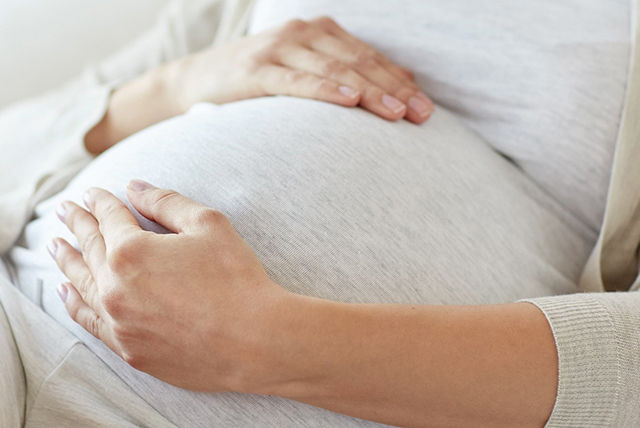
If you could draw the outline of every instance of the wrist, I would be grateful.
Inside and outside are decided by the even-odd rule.
[[[171,116],[176,116],[184,113],[195,103],[190,96],[189,83],[189,70],[193,61],[193,55],[192,55],[164,64],[153,71],[157,74],[155,74],[154,79],[157,93],[162,95],[162,102]]]
[[[87,133],[84,138],[85,147],[91,154],[100,154],[123,139],[149,126],[182,113],[185,109],[177,95],[179,91],[179,79],[177,75],[180,71],[178,64],[169,63],[152,70],[116,89],[111,95],[107,109],[101,120],[91,129]]]
[[[340,303],[332,302],[291,293],[277,286],[281,290],[259,298],[260,302],[254,305],[251,311],[253,315],[249,328],[237,333],[241,340],[247,342],[242,347],[253,351],[240,357],[240,366],[237,373],[231,381],[230,391],[291,397],[296,396],[295,389],[306,379],[318,371],[318,362],[313,358],[317,344],[318,335],[326,335],[322,330],[323,319]]]

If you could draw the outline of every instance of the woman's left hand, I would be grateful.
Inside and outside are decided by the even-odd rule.
[[[418,124],[427,121],[434,109],[432,101],[423,93],[415,82],[412,73],[389,59],[371,46],[349,33],[328,16],[306,21],[297,19],[289,21],[278,27],[225,44],[207,49],[173,62],[166,79],[173,95],[174,108],[181,113],[197,102],[211,102],[219,104],[245,99],[273,95],[286,95],[320,100],[348,107],[359,106],[385,119],[394,121],[403,118]]]
[[[78,239],[81,253],[62,238],[54,239],[48,249],[61,270],[72,281],[60,285],[58,292],[72,318],[134,367],[175,385],[194,390],[242,390],[248,378],[255,387],[257,379],[267,379],[256,360],[263,341],[271,340],[268,327],[269,314],[292,295],[270,280],[260,262],[223,214],[199,204],[175,192],[156,188],[144,182],[134,180],[128,187],[128,199],[141,214],[171,230],[173,234],[157,234],[142,230],[131,213],[119,199],[105,190],[94,188],[85,193],[88,211],[71,202],[63,202],[57,213]]]
[[[426,122],[434,111],[434,104],[417,86],[410,71],[391,61],[381,53],[349,33],[327,16],[308,21],[292,20],[276,28],[203,50],[160,66],[117,89],[111,96],[107,112],[103,119],[85,135],[85,146],[90,152],[98,154],[135,132],[173,116],[183,113],[196,103],[203,102],[222,104],[245,99],[275,95],[284,95],[315,99],[347,107],[359,106],[387,120],[395,121],[404,118],[416,124]]]

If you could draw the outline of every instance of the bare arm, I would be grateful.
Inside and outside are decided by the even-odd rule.
[[[135,79],[113,92],[105,117],[85,136],[85,145],[90,152],[97,154],[143,128],[184,112],[193,104],[204,101],[220,104],[238,100],[278,94],[312,98],[349,107],[358,105],[388,120],[406,119],[418,124],[426,121],[434,110],[433,103],[416,85],[410,72],[395,64],[366,44],[349,34],[329,18],[319,18],[308,22],[295,20],[278,28],[199,52],[161,66]]]
[[[175,102],[172,82],[177,81],[178,63],[170,63],[152,70],[117,89],[112,93],[107,110],[101,121],[90,130],[85,136],[85,146],[90,153],[95,154],[102,153],[110,147],[129,136],[147,127],[177,115],[183,112]]]
[[[282,381],[261,392],[290,398],[349,415],[401,426],[458,427],[463,426],[486,427],[541,427],[550,416],[556,394],[557,372],[557,357],[553,338],[545,317],[535,306],[525,303],[473,306],[350,305],[298,297],[277,319],[273,344],[264,345],[276,351],[268,354],[278,359],[268,367],[284,367]]]

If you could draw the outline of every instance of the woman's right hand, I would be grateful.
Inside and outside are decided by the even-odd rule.
[[[205,50],[180,60],[174,73],[177,97],[180,103],[179,110],[185,110],[197,102],[204,101],[219,104],[244,99],[272,95],[286,95],[316,99],[345,106],[360,106],[385,119],[397,120],[403,117],[415,123],[421,123],[427,120],[435,108],[430,99],[422,93],[413,80],[412,73],[389,60],[382,54],[347,32],[327,16],[309,21],[294,20],[274,29],[240,39],[234,42]]]
[[[198,101],[219,104],[245,99],[273,95],[285,95],[316,99],[349,107],[358,105],[387,120],[397,120],[403,118],[418,124],[428,120],[434,109],[434,105],[415,83],[411,72],[392,62],[379,52],[345,31],[330,18],[322,17],[309,21],[293,20],[277,28],[204,50],[160,66],[117,89],[110,98],[108,109],[102,120],[85,135],[85,146],[90,153],[98,154],[130,135],[161,121],[183,113]]]

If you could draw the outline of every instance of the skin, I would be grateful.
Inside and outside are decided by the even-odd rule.
[[[411,72],[394,63],[365,43],[351,35],[329,18],[322,17],[310,21],[294,20],[274,29],[256,35],[245,37],[231,43],[211,48],[166,64],[147,73],[119,88],[113,93],[105,116],[85,137],[85,144],[90,153],[98,154],[130,135],[153,124],[183,113],[196,102],[210,102],[220,104],[251,98],[273,95],[286,95],[316,99],[348,107],[359,106],[391,122],[404,118],[416,124],[426,121],[434,110],[434,105],[415,83]]]
[[[134,367],[187,390],[232,391],[281,396],[361,418],[402,426],[454,427],[465,426],[541,427],[549,417],[556,397],[558,362],[553,336],[543,313],[529,303],[460,306],[360,304],[340,303],[293,294],[269,279],[259,260],[222,213],[199,204],[175,192],[133,180],[127,188],[127,199],[143,216],[168,228],[173,234],[157,234],[142,230],[129,210],[111,193],[94,187],[85,194],[86,209],[68,201],[59,206],[58,215],[78,239],[80,252],[60,237],[51,241],[50,253],[69,280],[57,289],[71,317]]]
[[[60,237],[51,241],[49,251],[69,281],[57,289],[71,317],[134,367],[182,388],[204,391],[232,391],[281,396],[361,418],[402,426],[461,427],[542,427],[551,414],[557,389],[558,360],[553,335],[543,313],[529,303],[465,306],[346,304],[292,294],[268,278],[259,260],[223,214],[175,193],[134,179],[127,188],[127,198],[142,215],[174,232],[162,235],[142,230],[129,210],[109,192],[94,187],[85,194],[86,209],[68,201],[59,206],[58,215],[78,239],[80,252]],[[349,107],[360,106],[389,121],[403,118],[420,125],[433,113],[433,103],[416,87],[412,74],[354,37],[326,17],[307,22],[294,20],[279,28],[204,51],[161,66],[117,89],[112,95],[106,116],[84,138],[88,150],[96,155],[143,128],[184,112],[197,101],[224,103],[249,98],[279,94],[318,99]]]

